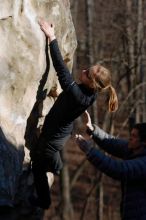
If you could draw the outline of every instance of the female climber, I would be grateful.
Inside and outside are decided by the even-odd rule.
[[[90,106],[91,106],[96,99],[98,94],[105,91],[109,91],[109,106],[108,108],[110,112],[116,111],[118,107],[118,101],[117,96],[115,90],[111,84],[111,76],[109,70],[102,66],[98,64],[84,70],[82,70],[79,77],[80,83],[75,82],[67,67],[64,62],[60,51],[58,45],[54,29],[54,25],[48,23],[47,21],[41,20],[39,23],[41,29],[45,35],[48,39],[52,61],[60,83],[62,91],[55,102],[53,106],[45,118],[41,133],[34,151],[30,152],[32,163],[32,169],[34,177],[34,181],[38,197],[37,202],[38,206],[44,209],[48,209],[51,203],[50,190],[47,179],[47,172],[51,172],[54,174],[59,174],[62,168],[63,164],[61,159],[60,152],[63,148],[72,131],[73,127],[73,121],[79,116]]]

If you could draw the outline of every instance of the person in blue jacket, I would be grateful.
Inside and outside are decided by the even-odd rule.
[[[120,181],[121,181],[122,196],[121,205],[121,216],[122,220],[146,220],[146,123],[139,123],[134,125],[131,131],[129,140],[120,139],[110,135],[101,129],[96,125],[92,125],[89,113],[86,111],[87,121],[87,132],[90,136],[101,149],[110,154],[108,155],[104,153],[97,148],[91,146],[91,142],[87,141],[84,137],[80,135],[76,135],[76,141],[82,151],[86,153],[88,160],[98,169],[102,172],[111,177]],[[111,157],[110,155],[117,157],[117,159]]]
[[[41,20],[39,22],[41,30],[45,33],[45,35],[48,39],[52,61],[60,83],[62,91],[47,115],[46,115],[40,136],[38,140],[37,145],[34,149],[30,154],[32,162],[32,169],[34,177],[34,181],[38,198],[38,205],[44,209],[48,209],[51,203],[50,192],[46,173],[51,172],[58,175],[63,166],[60,154],[60,152],[65,144],[71,133],[73,128],[73,121],[85,111],[96,99],[99,92],[105,91],[109,91],[109,111],[116,111],[118,107],[118,101],[117,96],[115,90],[111,84],[111,76],[109,71],[104,67],[100,65],[96,65],[92,67],[82,71],[79,78],[81,83],[77,84],[70,73],[64,62],[58,46],[53,24],[49,24],[47,21]]]

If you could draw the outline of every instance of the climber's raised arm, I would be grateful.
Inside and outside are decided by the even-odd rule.
[[[41,29],[45,34],[48,39],[50,48],[50,51],[52,59],[53,65],[57,73],[58,78],[61,86],[63,90],[67,90],[74,82],[74,81],[71,75],[69,70],[64,62],[63,58],[61,54],[60,49],[59,49],[57,40],[55,35],[54,24],[52,24],[42,19],[39,22],[40,27]]]

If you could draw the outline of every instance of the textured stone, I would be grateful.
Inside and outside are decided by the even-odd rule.
[[[19,183],[19,178],[22,173],[22,165],[24,154],[24,146],[30,148],[37,136],[40,129],[39,128],[43,122],[44,117],[51,107],[54,102],[55,98],[50,96],[57,90],[58,94],[61,90],[51,61],[46,62],[46,57],[49,56],[49,52],[45,37],[38,24],[39,17],[42,17],[55,24],[56,34],[62,54],[70,70],[72,67],[74,51],[76,47],[76,40],[74,28],[71,18],[69,0],[12,0],[0,0],[0,39],[1,43],[0,50],[0,206],[5,205],[9,205],[10,206],[14,204],[17,187]],[[26,165],[29,161],[29,152],[27,149],[25,156],[24,165]]]

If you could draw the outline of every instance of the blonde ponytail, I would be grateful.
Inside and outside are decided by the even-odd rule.
[[[109,87],[110,96],[109,99],[109,112],[115,112],[118,108],[118,100],[117,95],[115,90],[112,86],[111,84]]]
[[[118,108],[118,100],[116,92],[114,88],[112,87],[111,82],[111,75],[110,71],[106,68],[98,64],[90,68],[90,74],[92,81],[92,88],[96,91],[103,92],[109,90],[109,112],[115,112]]]

